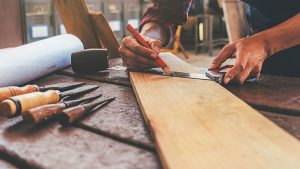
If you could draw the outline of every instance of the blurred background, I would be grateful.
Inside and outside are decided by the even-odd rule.
[[[167,47],[164,51],[170,51],[186,59],[189,58],[190,62],[196,63],[198,58],[202,58],[196,56],[206,56],[208,57],[216,55],[224,45],[236,40],[247,35],[248,29],[244,15],[246,5],[238,0],[194,0],[190,12],[190,16],[188,22],[178,29],[174,42]],[[53,0],[0,0],[0,49],[13,47],[32,42],[57,35],[67,33],[55,8]],[[152,5],[151,0],[86,0],[90,10],[101,11],[103,12],[118,40],[120,41],[129,34],[125,29],[126,25],[129,23],[137,29],[140,23],[141,18],[148,7]]]

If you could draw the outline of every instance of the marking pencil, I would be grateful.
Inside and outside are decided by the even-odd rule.
[[[151,47],[143,38],[129,23],[127,26],[128,31],[134,36],[141,45],[149,49],[151,49]],[[155,57],[154,59],[159,66],[165,71],[163,72],[169,73],[167,74],[171,73],[171,70],[170,69],[162,59],[157,55],[156,59]]]

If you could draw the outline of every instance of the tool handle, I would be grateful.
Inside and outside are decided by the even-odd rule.
[[[55,103],[59,102],[60,98],[60,94],[59,91],[54,90],[50,90],[46,92],[35,92],[13,97],[3,100],[1,104],[0,105],[0,115],[7,116],[5,117],[10,117],[18,115],[32,108],[40,106],[47,104]]]
[[[56,104],[49,104],[30,109],[22,114],[23,120],[34,124],[39,124],[43,122],[53,118],[66,108],[66,105],[63,103],[60,103]]]
[[[35,92],[39,90],[38,86],[36,85],[27,85],[23,87],[21,87],[13,86],[0,88],[0,102],[5,99],[11,97],[24,94]]]
[[[62,111],[62,115],[59,121],[59,122],[62,126],[66,126],[72,123],[83,116],[88,110],[85,109],[84,106],[80,105],[66,109]]]

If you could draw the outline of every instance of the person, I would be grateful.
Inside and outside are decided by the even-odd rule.
[[[235,64],[226,74],[224,78],[224,83],[235,82],[243,84],[249,75],[258,76],[262,73],[265,74],[291,76],[296,77],[300,77],[300,0],[243,0],[244,2],[248,3],[250,7],[247,13],[247,19],[251,28],[251,36],[240,39],[231,44],[225,46],[211,64],[210,68],[218,68],[229,58],[236,58]],[[153,60],[155,53],[159,53],[161,47],[168,44],[173,38],[178,26],[184,24],[188,18],[188,12],[191,5],[191,0],[153,0],[153,6],[148,9],[145,14],[140,26],[141,34],[150,45],[152,49],[148,49],[143,47],[131,36],[124,38],[122,42],[119,50],[125,65],[131,69],[145,69],[159,66]]]

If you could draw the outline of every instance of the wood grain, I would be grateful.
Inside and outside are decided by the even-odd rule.
[[[90,18],[94,27],[95,28],[98,39],[99,40],[100,40],[105,48],[107,48],[109,55],[110,58],[120,58],[119,49],[120,46],[116,38],[107,21],[105,17],[102,12],[100,12],[90,11]]]
[[[55,123],[50,123],[38,126],[34,126],[23,122],[21,117],[10,119],[0,118],[0,154],[3,152],[9,152],[10,159],[20,159],[26,162],[30,167],[23,166],[19,168],[42,169],[96,169],[160,169],[160,167],[155,154],[139,148],[116,141],[104,136],[95,134],[88,131],[73,127],[61,128],[59,124]]]
[[[85,0],[55,0],[55,4],[58,11],[60,15],[62,22],[63,22],[67,32],[76,36],[82,41],[85,48],[99,48],[101,47],[101,43],[97,37],[96,31],[93,27],[92,23],[90,21],[88,8],[87,8]]]
[[[165,77],[143,73],[131,72],[130,76],[138,100],[147,123],[150,127],[164,168],[175,169],[189,168],[216,169],[224,168],[225,169],[249,169],[257,168],[264,169],[277,169],[286,168],[295,169],[300,168],[300,145],[298,141],[259,113],[215,82],[169,77]],[[178,58],[169,54],[160,55],[174,71],[196,72],[196,70]]]
[[[295,115],[300,116],[300,95],[299,97],[300,90],[299,85],[300,87],[300,78],[296,78],[277,76],[264,75],[260,77],[260,80],[254,83],[247,83],[242,86],[227,86],[226,88],[234,94],[244,101],[257,109],[261,109],[263,110],[280,112],[286,114],[291,114]]]
[[[0,28],[0,37],[1,35],[0,42],[0,48],[2,48],[15,47],[23,44],[22,30],[21,13],[21,1],[19,0],[0,0]]]
[[[12,97],[8,99],[3,100],[0,104],[0,115],[7,117],[12,117],[20,114],[17,113],[22,113],[32,108],[37,107],[43,105],[55,103],[59,102],[60,98],[60,94],[58,91],[54,90],[49,90],[45,92],[39,92],[29,93],[17,96]],[[18,110],[18,105],[14,102],[18,101],[20,105],[19,108],[21,110]],[[16,100],[15,101],[11,101],[14,100]]]
[[[21,87],[13,86],[0,88],[0,102],[5,99],[11,97],[19,95],[24,94],[30,93],[38,91],[38,86],[34,85],[25,85],[27,86]]]

